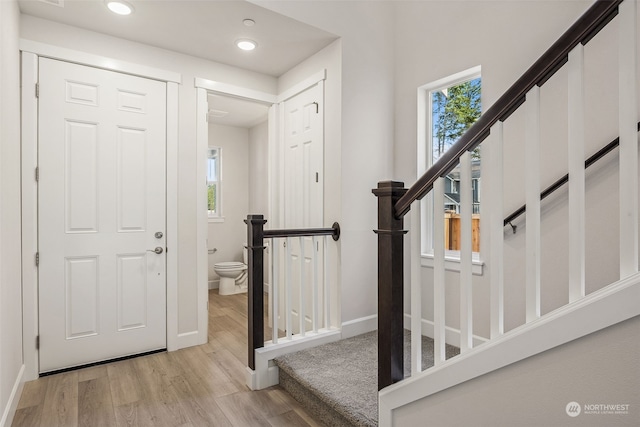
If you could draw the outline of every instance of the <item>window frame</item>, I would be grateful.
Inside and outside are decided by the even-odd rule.
[[[479,78],[482,84],[481,66],[476,66],[418,87],[417,130],[417,177],[423,175],[433,163],[432,106],[432,92]],[[433,214],[434,210],[432,193],[430,193],[420,201],[421,219],[420,253],[422,266],[433,267]],[[445,250],[445,263],[447,270],[459,271],[460,251],[452,250]],[[482,264],[480,252],[473,252],[473,274],[482,274]],[[481,91],[481,105],[484,106],[483,100]]]
[[[217,159],[217,172],[216,176],[217,180],[209,180],[209,167],[208,162],[206,169],[207,173],[206,180],[207,193],[210,185],[215,185],[215,198],[216,210],[214,211],[209,210],[208,201],[207,204],[207,214],[208,222],[224,222],[224,218],[222,214],[223,209],[222,196],[222,148],[218,146],[209,146],[207,149],[207,163],[212,157],[212,152],[215,151]],[[207,196],[207,202],[208,200],[208,194]]]

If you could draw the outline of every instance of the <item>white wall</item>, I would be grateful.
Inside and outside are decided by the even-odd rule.
[[[570,2],[456,1],[396,2],[396,53],[395,98],[396,118],[394,160],[395,177],[409,185],[416,180],[417,88],[426,84],[478,65],[482,66],[482,103],[485,110],[592,4],[591,0]],[[618,197],[616,155],[611,155],[587,173],[587,287],[588,293],[618,279]],[[587,156],[591,154],[617,136],[617,49],[611,49],[617,35],[615,21],[586,46],[587,116]],[[568,302],[567,276],[568,216],[565,190],[543,202],[542,231],[542,313],[548,312]],[[562,70],[542,87],[542,164],[541,179],[543,188],[567,172],[566,121],[566,70]],[[509,227],[505,228],[505,327],[508,331],[524,322],[524,238],[526,225],[523,217],[516,221],[518,233],[514,236]],[[505,217],[524,203],[524,139],[523,112],[519,110],[505,122]],[[474,333],[487,337],[489,329],[488,277],[492,266],[485,265],[485,276],[474,276]],[[456,328],[459,324],[459,290],[457,273],[447,272],[447,325]],[[432,269],[423,267],[423,318],[432,319]],[[488,261],[488,253],[483,253],[480,258]],[[601,80],[609,83],[605,85],[593,83]],[[409,275],[408,263],[404,275]]]
[[[269,211],[269,203],[268,198],[269,194],[268,183],[268,162],[269,158],[268,141],[269,132],[268,120],[250,128],[249,133],[249,188],[248,192],[249,196],[249,204],[248,213],[257,214],[263,214],[267,219]]]
[[[28,16],[22,14],[20,34],[22,38],[144,65],[181,73],[182,81],[179,90],[178,213],[178,239],[179,245],[178,267],[179,271],[178,332],[183,335],[198,330],[197,306],[206,302],[197,301],[196,266],[196,213],[196,91],[194,87],[194,78],[199,77],[275,94],[277,82],[275,78],[225,65],[145,45]]]
[[[21,213],[20,202],[20,69],[18,41],[19,31],[19,13],[17,1],[1,1],[0,6],[0,77],[0,426],[10,425],[19,397],[23,364],[22,351],[21,249],[20,218]]]
[[[377,314],[377,273],[376,264],[377,240],[373,230],[377,224],[377,202],[371,191],[379,181],[392,178],[394,111],[393,103],[394,83],[394,11],[393,2],[354,2],[332,1],[301,2],[293,1],[254,1],[254,3],[337,35],[342,39],[329,47],[342,49],[340,87],[340,104],[327,101],[325,106],[327,127],[330,114],[336,116],[335,127],[328,128],[325,138],[325,144],[340,144],[340,160],[325,158],[326,175],[339,172],[339,192],[329,193],[330,183],[325,182],[325,209],[332,209],[331,215],[325,210],[327,222],[334,219],[333,212],[337,213],[342,231],[340,239],[342,303],[341,314],[343,323]],[[327,97],[329,93],[329,78],[336,78],[328,70]],[[281,77],[280,90],[287,84]]]
[[[213,267],[217,262],[243,261],[243,247],[246,243],[246,226],[243,222],[249,212],[249,129],[213,124],[209,124],[209,147],[221,147],[221,201],[223,222],[208,222],[208,249],[216,249],[215,253],[209,255],[209,282],[213,281],[216,289],[219,285],[219,278]]]

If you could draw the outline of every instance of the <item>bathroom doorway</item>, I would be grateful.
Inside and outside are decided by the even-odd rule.
[[[267,228],[315,227],[322,226],[324,210],[324,83],[327,71],[322,69],[276,96],[222,83],[197,78],[197,127],[199,170],[195,173],[204,180],[198,183],[198,287],[204,301],[210,288],[220,287],[220,270],[215,271],[215,264],[222,262],[240,263],[243,259],[243,247],[246,242],[246,229],[243,221],[247,214],[263,214],[268,221]],[[245,154],[239,154],[242,164],[230,159],[231,151],[240,151],[239,146],[245,147]],[[265,271],[265,293],[271,294],[268,271]],[[232,233],[234,241],[224,238],[225,234],[216,232],[224,228]],[[241,183],[246,192],[230,189],[229,185]],[[273,314],[272,305],[268,303],[267,318],[269,324]],[[280,298],[284,297],[282,277],[278,284]],[[241,205],[234,214],[229,210],[233,204]],[[277,316],[281,318],[286,314],[278,310]],[[309,129],[313,129],[313,138],[309,139]],[[267,246],[267,255],[275,249]],[[280,265],[284,260],[284,255],[280,254]],[[297,312],[296,307],[291,307],[292,313]],[[245,141],[230,145],[234,141]],[[224,242],[224,249],[218,242]],[[244,284],[237,283],[238,289]]]
[[[246,261],[243,254],[243,249],[246,244],[246,227],[243,221],[248,213],[258,213],[268,216],[268,169],[269,105],[253,100],[234,97],[224,94],[208,92],[207,97],[207,113],[208,135],[207,158],[207,219],[208,289],[219,289],[220,295],[246,292]]]

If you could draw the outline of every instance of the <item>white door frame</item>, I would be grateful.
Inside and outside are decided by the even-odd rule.
[[[136,64],[22,39],[19,44],[22,53],[21,128],[22,135],[21,150],[22,228],[22,283],[23,305],[23,348],[25,371],[24,381],[37,380],[39,372],[39,352],[36,346],[38,331],[38,271],[35,264],[35,255],[38,248],[37,207],[37,186],[35,178],[37,159],[38,105],[36,94],[36,84],[38,80],[38,57],[45,57],[167,82],[167,132],[166,197],[167,211],[166,215],[167,257],[167,350],[175,350],[179,348],[178,324],[178,224],[177,220],[178,192],[178,87],[181,83],[181,74]]]
[[[197,224],[196,228],[197,242],[197,277],[199,298],[207,298],[208,286],[208,265],[207,242],[208,229],[206,187],[205,177],[208,142],[208,132],[207,115],[208,111],[207,96],[208,92],[235,97],[270,105],[268,120],[269,124],[268,147],[268,194],[267,199],[269,211],[265,213],[270,220],[271,228],[281,228],[284,187],[284,171],[277,166],[282,163],[282,146],[284,139],[282,118],[280,112],[282,103],[296,95],[317,84],[323,83],[326,78],[326,69],[322,69],[278,95],[268,93],[217,81],[196,77],[194,82],[197,92],[196,124],[197,128],[197,156],[198,160],[196,174],[198,178],[197,203]]]
[[[269,131],[268,144],[270,154],[273,140],[272,126],[274,122],[272,118],[272,110],[277,101],[276,95],[271,94],[242,87],[201,78],[195,78],[194,84],[197,92],[196,124],[197,128],[196,137],[197,162],[196,173],[198,186],[197,193],[197,224],[196,228],[197,250],[197,269],[196,273],[198,288],[199,298],[207,298],[208,286],[208,262],[207,243],[208,229],[206,183],[206,171],[207,153],[209,138],[207,117],[208,111],[207,93],[212,93],[239,98],[271,106],[269,113]],[[269,212],[263,213],[269,216],[271,209],[271,173],[272,169],[271,154],[269,156],[268,168],[269,172],[267,187],[269,192],[267,199]]]

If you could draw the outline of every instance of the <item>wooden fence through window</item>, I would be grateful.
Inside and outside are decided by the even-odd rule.
[[[449,212],[445,212],[445,250],[460,250],[461,237],[460,228],[460,215],[454,212],[447,211]],[[472,252],[480,252],[480,214],[472,214]]]

